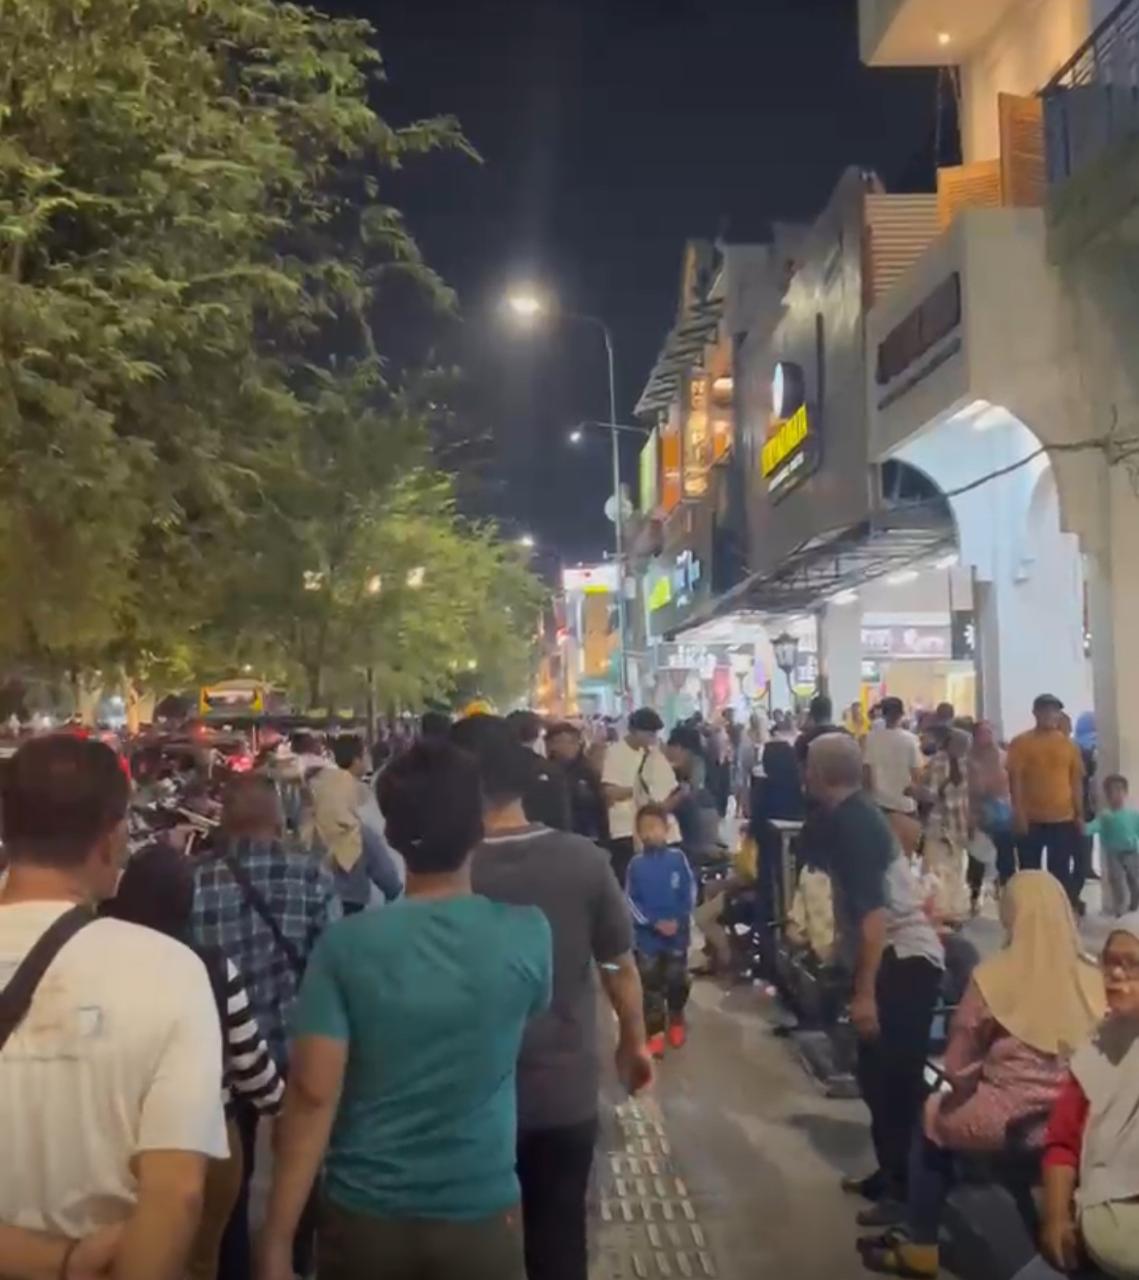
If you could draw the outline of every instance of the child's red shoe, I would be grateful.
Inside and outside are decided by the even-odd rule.
[[[686,1044],[687,1038],[687,1031],[684,1022],[673,1022],[670,1026],[667,1034],[668,1044],[675,1049],[680,1049]]]
[[[648,1037],[647,1047],[651,1055],[657,1059],[662,1059],[665,1055],[666,1044],[665,1039],[665,1034],[662,1032]]]

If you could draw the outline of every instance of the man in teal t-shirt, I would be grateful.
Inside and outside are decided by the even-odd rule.
[[[288,1244],[323,1157],[326,1210],[320,1245],[320,1280],[404,1280],[523,1280],[522,1248],[515,1163],[515,1069],[525,1024],[549,1005],[552,967],[550,927],[540,909],[492,903],[470,891],[469,854],[481,834],[481,801],[477,773],[468,757],[447,744],[419,745],[386,769],[378,788],[391,842],[408,860],[407,897],[382,912],[354,917],[329,929],[313,952],[295,1013],[292,1070],[266,1229],[262,1280],[290,1276]]]
[[[1119,916],[1139,910],[1139,812],[1127,806],[1129,787],[1127,779],[1115,773],[1106,778],[1103,785],[1106,806],[1085,828],[1086,836],[1099,835],[1105,870],[1110,884],[1115,912]]]

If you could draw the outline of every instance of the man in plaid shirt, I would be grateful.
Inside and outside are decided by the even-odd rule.
[[[250,1006],[280,1071],[287,1072],[288,1023],[306,963],[320,934],[341,912],[331,878],[314,857],[287,850],[280,839],[284,818],[273,782],[255,774],[236,780],[227,794],[223,811],[219,854],[197,865],[191,932],[195,945],[218,949],[239,969],[248,991]],[[258,1114],[252,1107],[238,1107],[235,1117],[242,1136],[245,1157],[242,1192],[223,1243],[219,1275],[250,1275],[250,1256],[247,1213],[249,1180],[252,1176]]]

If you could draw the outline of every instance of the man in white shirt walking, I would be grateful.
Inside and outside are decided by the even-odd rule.
[[[105,745],[63,734],[30,740],[10,761],[2,789],[3,833],[10,871],[0,899],[0,1059],[0,1129],[5,1139],[0,1168],[0,1248],[13,1227],[40,1234],[44,1247],[59,1249],[57,1275],[71,1278],[94,1274],[85,1255],[91,1237],[116,1239],[112,1274],[119,1280],[180,1280],[198,1223],[207,1161],[228,1154],[220,1090],[222,1058],[218,1016],[204,965],[187,947],[156,932],[114,919],[93,919],[90,908],[113,893],[126,848],[127,781],[113,752]],[[23,1272],[0,1252],[0,1273],[20,1276]]]
[[[676,775],[659,745],[658,736],[664,726],[660,716],[650,708],[641,708],[630,716],[627,735],[623,739],[607,746],[602,776],[604,793],[609,806],[610,854],[613,869],[621,885],[625,884],[628,866],[634,854],[635,813],[645,804],[656,803],[671,812],[680,797]]]
[[[864,779],[866,787],[906,848],[916,837],[916,803],[913,793],[919,782],[924,762],[918,737],[901,725],[905,706],[899,697],[887,697],[881,704],[883,722],[881,727],[868,733],[863,744]]]

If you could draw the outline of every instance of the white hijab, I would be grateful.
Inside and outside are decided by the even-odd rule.
[[[1078,1201],[1082,1210],[1111,1202],[1139,1198],[1139,1022],[1109,1017],[1101,1024],[1090,1041],[1075,1054],[1070,1068],[1090,1104],[1084,1133]],[[1133,913],[1118,920],[1111,931],[1126,933],[1139,941],[1139,913]]]

